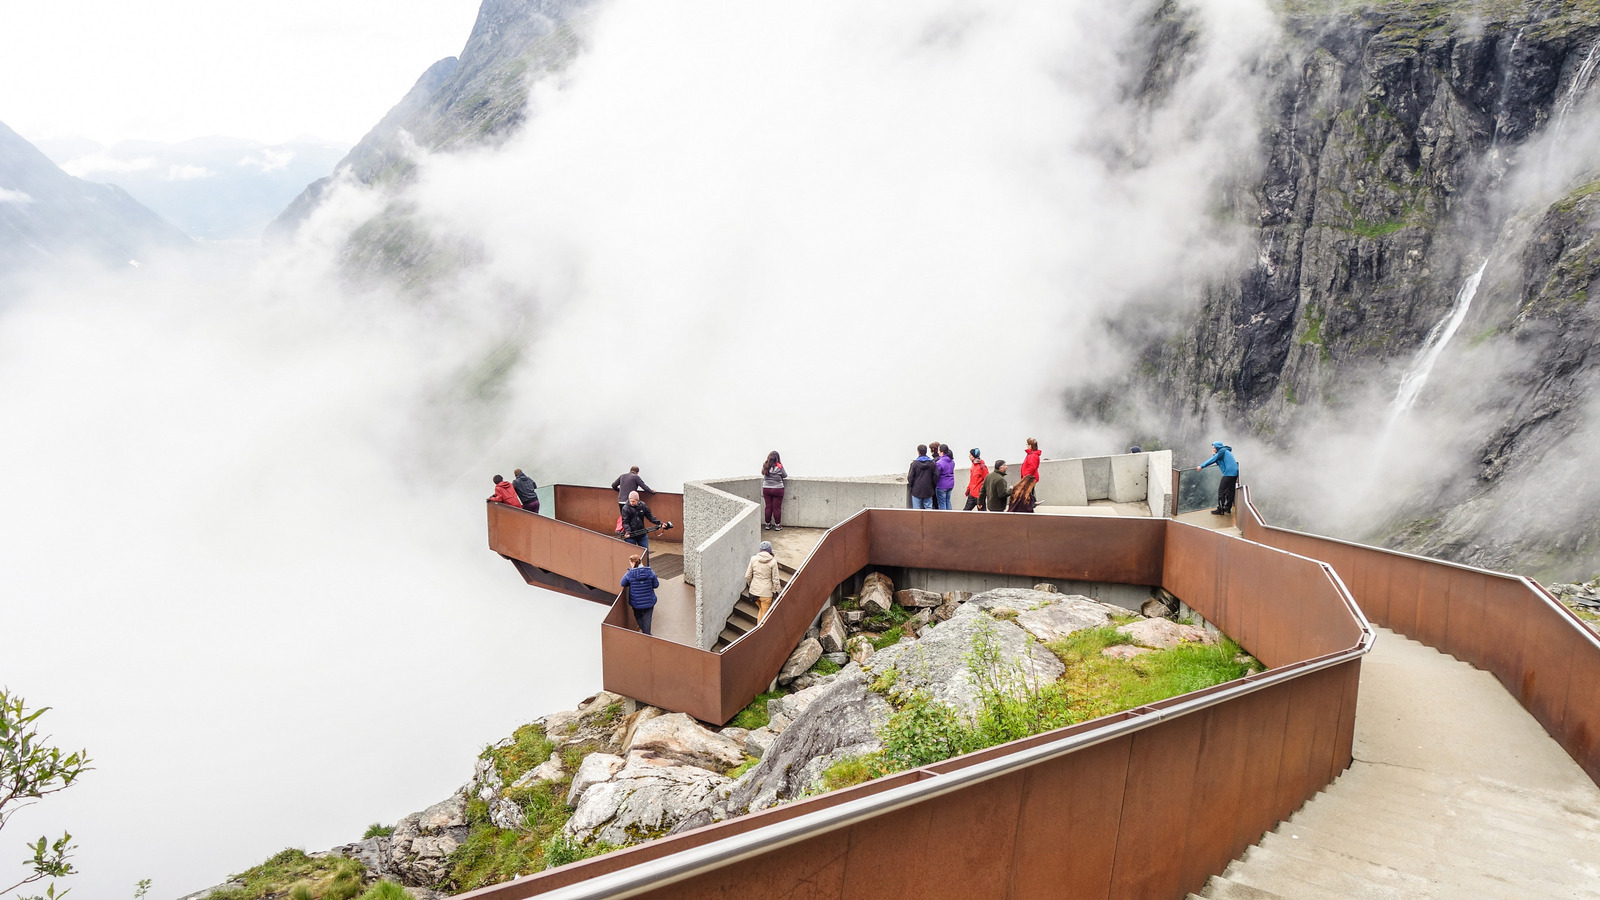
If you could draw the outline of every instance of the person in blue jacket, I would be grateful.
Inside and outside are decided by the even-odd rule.
[[[621,586],[628,591],[629,604],[632,608],[642,633],[650,635],[654,608],[657,603],[656,589],[660,583],[658,577],[648,565],[643,564],[641,555],[629,556],[631,566],[621,579]]]
[[[1210,512],[1214,515],[1226,515],[1232,512],[1235,489],[1238,478],[1238,465],[1230,447],[1217,440],[1212,445],[1215,451],[1214,455],[1201,465],[1196,467],[1196,472],[1212,465],[1218,465],[1222,476],[1218,490],[1218,506]]]

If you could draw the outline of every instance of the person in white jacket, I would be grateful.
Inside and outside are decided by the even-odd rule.
[[[749,593],[758,599],[758,624],[766,618],[774,597],[781,589],[779,568],[770,543],[763,541],[757,554],[752,557],[748,565],[745,578]]]

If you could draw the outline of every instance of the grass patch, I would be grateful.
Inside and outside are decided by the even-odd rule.
[[[411,900],[411,896],[399,883],[385,879],[375,883],[359,896],[359,900]]]
[[[875,650],[883,650],[899,642],[904,634],[902,626],[896,625],[888,629],[875,637],[868,637]]]
[[[357,861],[340,857],[311,858],[300,849],[285,849],[259,865],[233,876],[233,880],[243,881],[243,886],[221,888],[208,895],[206,900],[263,900],[268,897],[294,896],[296,900],[354,900],[362,891],[363,866]]]
[[[824,676],[836,674],[843,667],[829,659],[825,656],[820,658],[809,670],[813,673]]]
[[[529,724],[516,729],[513,734],[514,743],[504,748],[489,747],[479,757],[494,760],[496,771],[506,784],[510,784],[527,772],[547,761],[555,748],[555,743],[548,738],[543,727],[537,724]]]
[[[391,836],[394,830],[394,825],[384,825],[380,823],[373,823],[367,827],[363,835],[363,840],[378,837]]]
[[[1158,651],[1125,660],[1107,659],[1100,652],[1110,646],[1133,643],[1130,637],[1110,627],[1084,630],[1046,645],[1068,667],[1061,683],[1071,683],[1085,699],[1109,713],[1139,706],[1242,677],[1260,665],[1246,656],[1246,662],[1235,661],[1242,656],[1238,645],[1226,638],[1216,645],[1186,645],[1165,651]]]
[[[769,725],[770,720],[767,708],[768,701],[785,696],[785,691],[774,691],[760,694],[748,705],[734,717],[728,726],[754,730]]]

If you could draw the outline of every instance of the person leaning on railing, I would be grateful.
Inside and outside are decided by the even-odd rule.
[[[537,492],[537,484],[519,468],[514,470],[513,486],[523,508],[537,514],[540,510],[540,502]]]
[[[611,488],[617,491],[619,508],[625,509],[630,493],[650,494],[654,493],[642,480],[639,474],[639,466],[632,466],[628,472],[624,473],[614,480]]]
[[[768,455],[762,467],[762,493],[764,505],[764,515],[763,530],[782,530],[781,522],[782,506],[785,492],[786,474],[778,451],[773,450]]]
[[[1238,463],[1233,455],[1231,446],[1227,446],[1220,441],[1216,441],[1211,444],[1215,451],[1214,455],[1194,470],[1198,472],[1211,465],[1217,465],[1222,475],[1217,494],[1218,506],[1210,512],[1215,515],[1226,515],[1232,512],[1234,503],[1234,495],[1239,473]]]
[[[643,564],[641,555],[633,555],[629,557],[630,567],[621,580],[621,585],[628,593],[628,603],[633,610],[641,632],[650,636],[654,609],[658,600],[655,589],[659,587],[659,578],[648,565]]]
[[[512,483],[505,481],[501,475],[497,474],[493,476],[494,490],[493,495],[487,499],[491,501],[503,503],[510,506],[521,508],[522,504],[518,498]]]

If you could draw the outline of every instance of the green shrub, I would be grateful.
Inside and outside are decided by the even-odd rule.
[[[835,763],[823,772],[821,776],[823,791],[832,791],[860,784],[878,777],[888,772],[882,752],[846,757]]]
[[[598,841],[586,845],[561,832],[551,836],[541,847],[546,868],[552,868],[600,855],[615,849],[612,845]]]
[[[394,830],[394,825],[384,825],[380,823],[373,823],[367,827],[363,835],[363,839],[368,839],[378,837],[391,836]]]
[[[294,887],[289,894],[289,900],[314,900],[314,896],[307,885],[302,884]]]
[[[816,663],[812,666],[810,671],[817,674],[825,676],[834,674],[841,670],[841,666],[824,656],[818,659]]]

